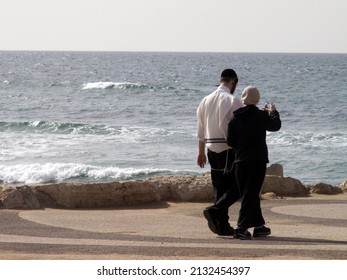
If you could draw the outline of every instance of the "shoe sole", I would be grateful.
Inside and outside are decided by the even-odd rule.
[[[219,234],[220,233],[220,229],[219,231],[218,227],[213,219],[210,214],[208,210],[205,209],[203,212],[204,216],[208,222],[208,226],[211,231],[216,234]]]
[[[234,231],[231,231],[227,232],[221,232],[217,235],[222,236],[234,236],[235,232],[234,234]]]
[[[242,240],[248,240],[252,239],[252,236],[236,235],[238,234],[234,235],[234,238]]]
[[[253,237],[257,238],[258,237],[263,237],[267,236],[271,234],[271,232],[269,232],[267,233],[253,234]]]

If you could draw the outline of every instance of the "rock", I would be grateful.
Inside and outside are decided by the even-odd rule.
[[[58,203],[49,195],[40,191],[38,191],[34,189],[33,192],[34,193],[42,208],[48,207],[53,208],[58,208],[60,207]]]
[[[152,182],[146,181],[128,181],[130,182],[126,182],[122,183],[122,194],[121,192],[122,201],[123,205],[130,205],[141,204],[155,201],[159,201],[161,200],[161,196],[157,194],[155,186]]]
[[[14,186],[2,186],[1,189],[0,196],[1,206],[5,208],[12,209],[16,208],[33,209],[37,209],[41,207],[39,202],[36,197],[31,188],[27,186],[22,186],[18,187]]]
[[[65,184],[61,183],[30,186],[12,186],[6,185],[0,186],[0,207],[7,208],[17,208],[34,209],[42,207],[87,208],[114,207],[141,204],[157,201],[213,202],[213,188],[210,173],[199,176],[156,176],[145,180],[122,182],[83,184]],[[309,195],[310,189],[305,187],[299,180],[293,178],[270,175],[266,175],[262,188],[262,199],[279,199],[282,197],[305,197]],[[330,185],[326,186],[317,184],[311,188],[312,192],[319,193],[341,193],[341,189]],[[346,181],[342,185],[346,187]]]
[[[69,208],[92,207],[111,207],[146,203],[158,200],[158,199],[155,193],[155,188],[153,184],[137,181],[131,181],[123,183],[118,182],[108,183],[80,184],[55,184],[35,186],[35,190],[47,195],[55,201],[60,206]]]
[[[343,182],[339,185],[340,190],[341,188],[342,190],[342,191],[346,192],[347,190],[347,180]]]
[[[37,209],[41,208],[41,206],[37,198],[32,189],[28,186],[19,186],[21,187],[17,187],[17,189],[22,195],[25,203],[24,208],[31,209]]]
[[[282,177],[284,176],[283,170],[283,166],[277,163],[273,164],[268,167],[267,166],[266,175],[270,175]]]
[[[309,189],[307,188],[297,179],[289,177],[285,177],[273,176],[270,175],[266,176],[263,184],[261,193],[273,192],[274,193],[279,196],[302,197],[308,196],[309,194]]]
[[[1,202],[1,206],[4,208],[10,209],[17,208],[23,208],[25,204],[25,202],[23,196],[20,192],[19,190],[12,186],[2,186],[0,194]]]
[[[334,186],[333,186],[329,184],[322,183],[318,183],[318,184],[311,186],[310,189],[311,193],[323,194],[330,195],[343,193],[343,191],[341,188]]]
[[[260,198],[263,200],[268,200],[281,199],[281,197],[277,196],[275,193],[271,192],[266,192],[268,193],[261,194]]]
[[[193,202],[202,202],[211,201],[213,198],[213,189],[211,181],[211,177],[206,175],[207,176],[159,176],[150,178],[149,181],[155,184],[157,190],[157,194],[161,197],[161,200],[188,201]]]
[[[38,194],[41,205],[45,205],[55,203],[55,207],[75,208],[76,207],[110,207],[141,204],[157,201],[189,201],[194,202],[211,201],[213,196],[213,191],[210,176],[156,176],[143,181],[134,181],[106,183],[82,184],[51,184],[34,186],[35,192]]]

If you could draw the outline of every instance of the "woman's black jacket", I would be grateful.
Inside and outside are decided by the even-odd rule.
[[[269,162],[268,155],[268,151],[266,141],[266,131],[278,131],[281,127],[281,120],[278,111],[273,111],[270,113],[259,109],[253,105],[249,105],[239,109],[234,112],[234,118],[229,122],[228,129],[227,144],[234,149],[235,155],[235,162],[246,161],[252,161]]]

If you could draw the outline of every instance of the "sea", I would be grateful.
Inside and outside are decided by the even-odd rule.
[[[270,164],[278,163],[283,166],[284,176],[298,179],[304,184],[327,183],[335,185],[347,180],[347,54],[235,53],[181,53],[159,52],[84,52],[0,51],[0,183],[28,184],[70,182],[105,182],[144,179],[156,175],[198,175],[209,171],[209,165],[202,169],[196,163],[198,148],[196,136],[196,110],[202,98],[216,89],[222,69],[233,68],[239,76],[239,83],[234,95],[240,97],[244,87],[255,84],[261,95],[260,108],[267,102],[274,102],[281,116],[282,126],[280,131],[267,134]]]

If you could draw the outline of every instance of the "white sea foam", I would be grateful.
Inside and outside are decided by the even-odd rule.
[[[88,82],[90,83],[85,83],[82,88],[83,90],[98,89],[107,89],[114,88],[123,89],[149,87],[145,84],[138,83],[122,82]]]
[[[290,131],[282,130],[274,133],[268,133],[267,140],[268,144],[280,145],[283,147],[287,146],[288,147],[305,147],[305,149],[314,147],[327,148],[347,148],[347,133],[328,133],[320,132]]]
[[[65,180],[77,178],[86,178],[89,180],[123,180],[138,176],[161,172],[166,172],[167,170],[147,168],[142,169],[111,167],[104,167],[81,164],[73,163],[46,163],[44,164],[21,164],[9,166],[0,165],[0,181],[7,183],[17,183],[34,184],[38,183],[61,182]]]

